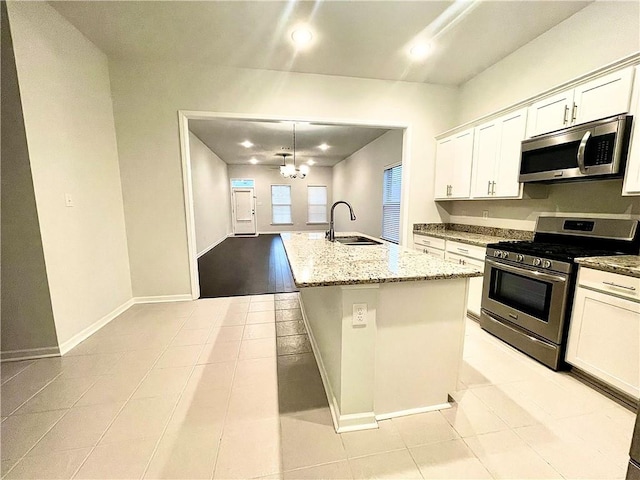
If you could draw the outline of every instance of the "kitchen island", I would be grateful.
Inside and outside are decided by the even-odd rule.
[[[340,432],[377,427],[377,420],[449,407],[448,395],[455,390],[462,357],[468,278],[483,275],[479,269],[442,260],[383,241],[378,245],[346,245],[326,240],[323,233],[283,233],[282,238],[296,285],[300,290],[300,300],[304,319],[324,384],[336,429]],[[335,236],[362,235],[355,233],[342,233]]]

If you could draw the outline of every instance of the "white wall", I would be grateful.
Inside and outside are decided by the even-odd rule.
[[[73,337],[131,299],[132,295],[109,76],[107,57],[45,2],[9,2],[8,6],[36,200],[57,335],[61,346]],[[141,185],[153,183],[153,176],[141,171],[137,180]],[[71,194],[75,207],[65,207],[65,196]],[[148,201],[156,203],[158,198],[149,197]]]
[[[59,351],[50,296],[37,211],[16,71],[5,1],[0,5],[2,22],[1,33],[1,115],[2,119],[1,140],[2,161],[0,170],[1,186],[1,303],[0,333],[2,358],[17,358],[29,355],[55,354]]]
[[[198,256],[221,241],[232,232],[231,223],[231,213],[230,188],[227,164],[206,146],[197,136],[190,132],[189,136],[190,142],[190,152],[196,239],[196,244]]]
[[[640,50],[640,1],[596,1],[487,69],[460,87],[460,107],[458,123],[469,121],[520,101]]]
[[[334,200],[345,200],[351,204],[357,217],[356,222],[351,222],[344,206],[336,208],[343,211],[338,211],[335,216],[335,223],[336,231],[357,231],[377,237],[381,236],[382,230],[383,175],[385,167],[402,162],[403,130],[390,130],[333,167]]]
[[[433,197],[433,160],[435,149],[434,135],[453,126],[456,89],[441,86],[318,75],[216,67],[204,65],[115,61],[110,62],[111,81],[122,178],[133,289],[135,296],[190,293],[187,243],[177,119],[177,111],[181,109],[281,117],[339,121],[343,123],[378,122],[382,125],[392,122],[410,125],[411,132],[406,151],[411,159],[405,170],[411,181],[407,184],[409,199],[408,222],[404,234],[409,240],[412,223],[439,219],[435,204],[427,200]]]
[[[640,2],[622,2],[596,1],[461,86],[459,123],[472,120],[527,98],[640,50]],[[533,230],[538,213],[640,214],[640,198],[621,196],[621,181],[597,181],[584,183],[559,184],[548,187],[548,197],[540,199],[438,202],[442,221]],[[490,219],[484,220],[481,213],[486,210]],[[530,186],[525,186],[525,197]]]
[[[331,206],[332,192],[332,169],[328,167],[310,167],[310,172],[306,178],[286,179],[281,176],[278,168],[256,165],[229,165],[229,178],[234,179],[254,179],[255,183],[256,209],[257,228],[259,233],[290,231],[299,231],[324,230],[328,229],[328,224],[307,224],[308,207],[307,186],[327,186],[328,202]],[[292,215],[293,225],[271,225],[271,185],[291,185]]]

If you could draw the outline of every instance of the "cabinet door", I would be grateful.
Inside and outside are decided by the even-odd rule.
[[[492,196],[493,184],[496,172],[495,168],[498,154],[499,130],[499,125],[497,121],[493,121],[476,127],[474,137],[473,168],[473,182],[472,197],[477,198],[487,198]]]
[[[566,361],[605,382],[636,398],[640,398],[640,304],[602,293],[579,287],[576,291],[569,332]]]
[[[569,125],[571,114],[571,107],[573,103],[573,89],[571,89],[536,102],[530,106],[528,110],[527,133],[529,137],[546,133],[563,128]]]
[[[454,149],[453,169],[451,173],[452,177],[451,184],[452,185],[450,198],[469,198],[471,191],[471,175],[473,151],[473,128],[459,133],[455,136]]]
[[[482,297],[483,277],[473,277],[469,279],[469,283],[467,299],[467,311],[477,317],[480,316],[481,303]],[[447,251],[445,255],[445,259],[452,262],[476,267],[484,271],[484,262],[479,260],[460,255]]]
[[[492,190],[493,196],[500,197],[521,198],[522,194],[522,185],[518,180],[520,168],[521,147],[521,143],[525,136],[525,131],[527,116],[527,109],[522,109],[499,119],[499,123],[501,132],[496,165],[495,185]]]
[[[573,123],[578,124],[630,111],[631,90],[633,78],[633,66],[620,71],[601,77],[576,87],[574,97],[574,110],[572,114]]]
[[[435,173],[434,196],[437,199],[447,199],[449,196],[449,188],[452,179],[451,174],[454,168],[455,146],[455,137],[449,137],[440,140],[437,144],[435,167]]]
[[[630,110],[634,117],[630,142],[630,148],[627,159],[627,164],[623,189],[623,195],[636,195],[640,194],[640,66],[636,66],[633,90],[633,95]]]

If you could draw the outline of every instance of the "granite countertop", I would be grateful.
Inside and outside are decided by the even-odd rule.
[[[488,244],[503,241],[531,240],[533,236],[533,232],[519,230],[456,224],[414,224],[413,234],[426,235],[434,237],[482,247],[486,247]]]
[[[616,256],[609,256],[593,257],[577,258],[576,262],[585,267],[623,275],[640,278],[640,256],[632,255],[620,255]]]
[[[301,287],[364,284],[447,279],[482,276],[483,272],[479,269],[442,260],[417,251],[406,249],[393,243],[382,241],[381,245],[351,246],[325,240],[324,233],[314,232],[300,232],[298,233],[282,233],[281,235],[290,264],[296,286]],[[373,238],[360,233],[350,232],[337,232],[336,237],[358,235]]]

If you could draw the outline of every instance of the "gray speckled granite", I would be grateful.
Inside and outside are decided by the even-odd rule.
[[[576,259],[576,262],[585,267],[628,276],[640,278],[640,256],[632,255],[621,255],[617,256],[612,256],[590,257]]]
[[[413,232],[417,234],[423,234],[439,238],[451,240],[472,245],[485,247],[490,243],[494,243],[500,241],[508,241],[531,240],[533,237],[533,232],[519,230],[469,225],[453,224],[414,224]]]
[[[406,249],[394,244],[383,241],[381,245],[363,246],[351,246],[327,241],[322,233],[283,233],[281,235],[290,264],[296,286],[301,287],[382,283],[474,277],[482,276],[483,272],[476,268],[442,260],[420,252]],[[337,236],[363,235],[355,232],[338,232]]]

